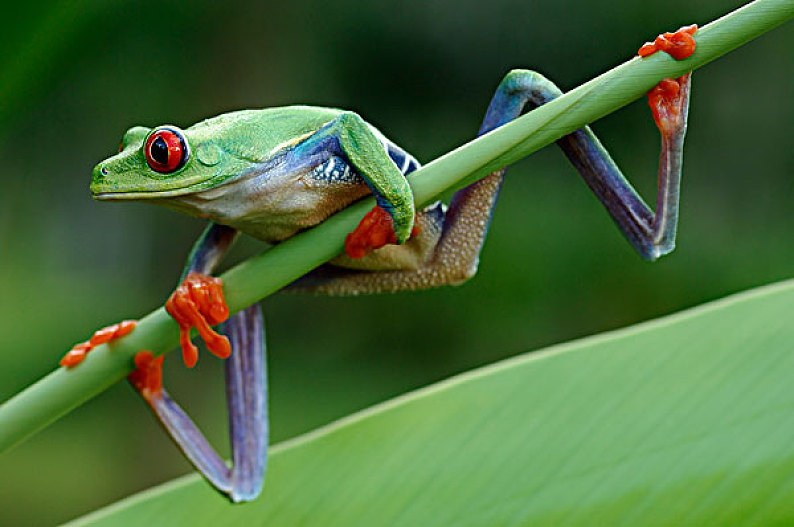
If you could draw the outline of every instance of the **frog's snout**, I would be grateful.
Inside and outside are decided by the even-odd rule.
[[[107,166],[103,163],[100,163],[93,168],[92,179],[90,186],[90,191],[93,197],[95,197],[102,192],[105,181],[109,173]]]
[[[119,173],[118,170],[114,170],[107,162],[102,162],[95,166],[92,173],[92,180],[89,188],[92,198],[99,200],[108,200],[117,198]]]

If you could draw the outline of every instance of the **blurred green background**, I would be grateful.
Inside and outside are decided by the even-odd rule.
[[[425,162],[472,138],[498,80],[513,66],[537,69],[568,90],[631,57],[642,42],[686,23],[705,23],[744,3],[738,0],[597,2],[546,0],[355,2],[138,2],[86,1],[21,3],[5,6],[0,35],[0,153],[3,168],[0,195],[0,401],[54,369],[61,354],[102,325],[143,314],[162,303],[174,286],[189,248],[204,223],[146,205],[93,203],[87,192],[91,166],[115,152],[122,134],[130,125],[188,124],[228,110],[302,103],[352,108]],[[551,147],[515,165],[509,173],[476,279],[462,287],[367,298],[330,298],[277,295],[262,302],[268,326],[273,442],[281,441],[367,406],[468,369],[538,347],[660,316],[740,290],[794,276],[794,180],[791,126],[794,110],[794,35],[789,24],[698,71],[694,76],[677,251],[652,266],[636,256],[560,153]],[[128,385],[120,384],[0,458],[0,525],[49,524],[64,521],[190,470]],[[595,124],[596,131],[635,184],[649,198],[654,194],[658,138],[644,100]],[[166,362],[169,387],[222,449],[228,449],[220,362],[204,353],[196,370],[188,372],[175,357]],[[238,247],[232,261],[263,249],[248,239]]]

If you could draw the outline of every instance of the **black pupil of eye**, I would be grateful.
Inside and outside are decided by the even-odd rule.
[[[169,153],[168,146],[164,139],[161,137],[157,137],[152,143],[150,147],[150,155],[153,160],[158,163],[164,165],[168,164],[168,157]]]

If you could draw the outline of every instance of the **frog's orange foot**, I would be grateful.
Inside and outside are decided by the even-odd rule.
[[[135,356],[134,361],[136,369],[127,376],[128,381],[132,384],[135,389],[139,391],[146,401],[151,403],[153,398],[160,396],[162,389],[162,367],[164,356],[155,358],[151,352],[147,350],[139,351]]]
[[[89,340],[85,342],[77,344],[68,352],[64,356],[59,362],[60,366],[71,367],[75,366],[83,361],[88,353],[94,348],[98,346],[120,338],[130,333],[135,327],[137,321],[131,320],[126,320],[121,322],[101,329],[95,332]]]
[[[665,78],[648,93],[648,99],[657,127],[663,135],[670,135],[682,127],[690,82],[691,72],[676,79]]]
[[[638,55],[642,57],[648,56],[658,51],[662,51],[667,53],[677,60],[681,60],[691,56],[695,50],[696,44],[692,36],[698,29],[696,24],[682,27],[674,33],[665,33],[661,34],[652,42],[647,42],[638,50]]]
[[[230,314],[224,299],[221,279],[212,277],[196,272],[190,272],[166,303],[166,310],[180,326],[180,344],[183,355],[183,360],[186,366],[192,367],[196,364],[198,357],[198,351],[196,347],[190,340],[190,328],[195,327],[210,352],[221,358],[227,358],[231,353],[231,347],[228,339],[214,331],[210,326],[218,324],[226,320]]]
[[[372,210],[367,213],[353,232],[347,235],[345,242],[345,253],[351,258],[358,259],[388,244],[396,244],[397,240],[391,215],[377,204]],[[419,232],[419,228],[415,222],[410,236],[416,236]]]

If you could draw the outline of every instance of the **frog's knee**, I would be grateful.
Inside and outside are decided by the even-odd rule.
[[[563,93],[554,83],[541,74],[535,71],[524,69],[512,69],[503,79],[501,86],[508,94],[532,94],[534,99],[542,99],[546,101],[557,97]]]

